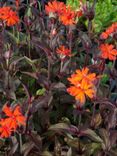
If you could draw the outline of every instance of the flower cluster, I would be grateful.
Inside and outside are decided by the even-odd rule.
[[[114,45],[113,44],[103,43],[105,44],[101,44],[99,47],[99,48],[101,52],[101,57],[105,59],[108,59],[112,61],[116,60],[117,56],[117,49],[114,49]],[[117,22],[113,23],[112,25],[106,29],[106,31],[101,34],[100,38],[103,39],[107,39],[111,34],[113,36],[116,32],[117,34]]]
[[[99,48],[100,48],[101,52],[101,57],[105,59],[108,59],[113,61],[116,60],[117,56],[117,51],[115,48],[114,50],[114,45],[105,43],[106,44],[101,44]]]
[[[52,13],[57,15],[59,18],[59,19],[62,23],[62,24],[66,25],[70,25],[75,24],[76,17],[78,17],[82,16],[82,11],[79,11],[81,10],[75,12],[75,11],[72,10],[70,6],[66,6],[63,2],[54,1],[52,2],[48,2],[48,5],[45,6],[45,10],[47,14],[48,14]]]
[[[61,45],[58,49],[57,47],[57,52],[60,56],[61,59],[63,59],[68,56],[68,57],[72,56],[71,53],[70,49],[69,49],[62,45],[62,47]]]
[[[13,11],[10,7],[4,7],[0,8],[0,20],[1,20],[6,23],[7,26],[12,26],[18,23],[19,22],[19,18],[16,13],[17,12]]]
[[[95,96],[96,92],[96,88],[94,82],[96,79],[97,81],[97,77],[95,73],[89,73],[89,69],[86,67],[81,70],[76,70],[76,73],[71,75],[70,79],[69,77],[68,79],[72,85],[73,86],[70,86],[67,90],[70,95],[74,96],[77,101],[79,101],[79,103],[83,105],[85,103],[86,99],[86,97],[88,97],[92,99]]]
[[[4,138],[11,137],[9,136],[13,133],[11,132],[15,132],[18,127],[22,125],[25,126],[26,119],[25,116],[22,115],[20,106],[18,105],[14,108],[9,107],[9,106],[6,105],[4,106],[2,111],[4,112],[6,117],[1,119],[0,120],[0,137]]]
[[[109,27],[106,29],[106,31],[101,34],[100,38],[102,39],[106,39],[112,34],[115,32],[117,32],[117,22],[114,23]]]

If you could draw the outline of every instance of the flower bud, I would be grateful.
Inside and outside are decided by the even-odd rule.
[[[95,14],[93,9],[92,9],[88,11],[87,11],[85,15],[88,20],[90,21],[94,19]]]

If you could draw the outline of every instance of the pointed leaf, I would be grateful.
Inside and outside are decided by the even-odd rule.
[[[96,142],[104,143],[103,142],[103,141],[94,131],[90,129],[86,129],[86,130],[81,131],[81,136],[86,136],[90,138],[92,140]]]
[[[68,124],[64,123],[57,123],[59,124],[51,125],[49,128],[49,130],[59,131],[60,130],[67,130],[69,128]]]
[[[49,151],[45,151],[40,155],[43,156],[52,156],[54,155],[49,152]]]

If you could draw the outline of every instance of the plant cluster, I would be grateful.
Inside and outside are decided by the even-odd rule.
[[[97,17],[96,8],[99,3],[95,1],[87,2],[79,0],[79,7],[73,7],[57,0],[46,2],[44,1],[32,0],[25,2],[20,0],[0,2],[0,109],[0,156],[48,156],[117,156],[117,21],[111,22],[105,27],[96,34],[94,22]]]

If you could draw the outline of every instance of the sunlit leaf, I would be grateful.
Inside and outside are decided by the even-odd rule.
[[[85,129],[87,130],[83,130],[82,133],[83,136],[87,136],[89,138],[93,141],[103,143],[103,140],[95,133],[96,132],[90,129]]]
[[[44,88],[40,89],[39,88],[36,92],[36,96],[37,95],[41,96],[45,94],[46,89]]]

